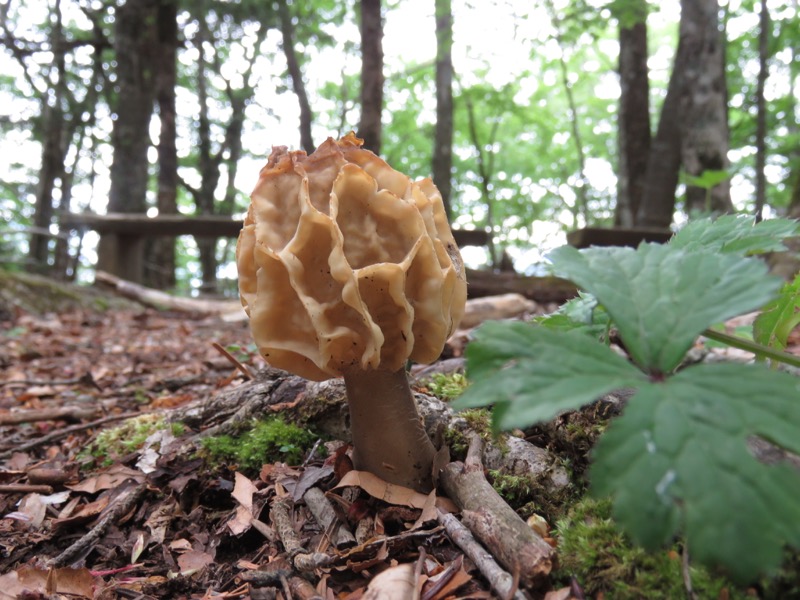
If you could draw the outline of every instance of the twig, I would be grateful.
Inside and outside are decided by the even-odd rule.
[[[336,548],[341,548],[355,545],[356,541],[352,533],[348,530],[344,524],[340,523],[335,511],[329,500],[319,488],[313,487],[307,490],[303,496],[303,499],[317,522],[323,530],[332,532],[331,537],[331,541]]]
[[[49,434],[22,444],[4,448],[0,453],[0,459],[4,459],[10,457],[13,452],[22,452],[51,442],[67,436],[73,433],[91,428],[111,422],[125,419],[142,415],[137,412],[135,413],[125,413],[117,415],[108,416],[88,423],[79,424],[64,428],[54,431]]]
[[[508,571],[514,573],[519,572],[524,586],[535,586],[551,572],[556,551],[532,529],[519,516],[492,487],[485,478],[480,458],[482,454],[482,439],[476,434],[470,434],[470,446],[465,463],[455,462],[447,464],[441,472],[440,481],[443,489],[461,510],[463,523],[489,550],[495,559]]]
[[[243,364],[217,342],[212,342],[212,346],[219,352],[236,367],[239,371],[243,373],[248,380],[254,380],[254,376],[247,366]]]
[[[21,379],[11,380],[0,382],[0,386],[13,385],[68,385],[83,384],[90,385],[100,390],[102,390],[95,381],[91,373],[88,372],[80,377],[66,380],[45,380]]]
[[[147,489],[146,483],[141,483],[117,499],[105,516],[101,518],[95,526],[79,539],[57,556],[47,561],[47,567],[58,567],[67,565],[81,556],[84,552],[88,552],[91,548],[104,534],[111,524],[129,511],[143,496]]]
[[[456,517],[439,509],[438,514],[438,520],[445,528],[450,538],[473,562],[500,598],[512,598],[516,600],[526,600],[524,595],[514,588],[513,577],[499,566],[492,557],[465,526],[460,523]]]
[[[688,540],[684,539],[682,552],[681,556],[682,576],[688,600],[697,600],[697,596],[693,589],[692,580],[690,569],[690,564]]]
[[[436,597],[441,590],[449,583],[458,571],[462,568],[464,555],[460,554],[442,573],[438,575],[436,581],[429,585],[422,596],[422,600],[431,600]]]
[[[30,493],[49,494],[53,494],[53,489],[50,485],[27,484],[2,484],[0,487],[0,494],[25,494]]]
[[[305,572],[310,571],[330,565],[333,561],[332,557],[326,554],[317,552],[309,553],[302,544],[299,536],[293,527],[289,513],[289,506],[292,500],[288,497],[277,499],[273,502],[270,512],[270,518],[288,555],[297,569]]]
[[[0,415],[0,425],[18,424],[52,420],[67,419],[79,420],[92,417],[97,413],[97,409],[93,407],[69,406],[37,410],[26,410]]]

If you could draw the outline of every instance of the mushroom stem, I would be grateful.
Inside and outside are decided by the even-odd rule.
[[[351,433],[354,447],[353,458],[355,468],[373,473],[388,482],[428,493],[432,488],[432,469],[435,449],[422,424],[412,392],[404,369],[392,372],[384,370],[352,371],[345,373],[344,377],[349,405]]]

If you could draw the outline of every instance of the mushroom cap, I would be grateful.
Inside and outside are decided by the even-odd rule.
[[[368,150],[360,148],[363,142],[351,132],[339,141],[330,138],[309,156],[303,151],[289,152],[285,146],[274,147],[256,185],[236,250],[241,302],[250,318],[251,331],[259,350],[269,364],[312,380],[323,380],[357,370],[400,369],[408,359],[425,363],[435,361],[464,313],[466,285],[461,257],[449,227],[439,191],[429,178],[414,182]]]

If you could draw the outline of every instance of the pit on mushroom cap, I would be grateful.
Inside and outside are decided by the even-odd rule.
[[[421,424],[404,372],[405,361],[430,362],[436,359],[463,314],[466,290],[461,258],[449,227],[439,191],[429,179],[413,182],[372,153],[361,148],[361,141],[351,133],[338,141],[330,138],[311,155],[276,146],[261,172],[237,247],[240,296],[251,321],[251,330],[259,350],[271,365],[317,381],[343,375],[347,387],[356,468],[370,471],[390,482],[421,490],[430,490],[434,449]]]

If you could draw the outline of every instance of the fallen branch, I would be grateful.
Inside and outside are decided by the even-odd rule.
[[[77,421],[93,417],[97,412],[97,408],[93,407],[79,406],[64,406],[60,407],[44,409],[24,410],[4,414],[0,414],[0,425],[4,425],[28,423],[53,420],[75,420]]]
[[[485,479],[481,460],[482,442],[479,436],[473,433],[470,437],[470,445],[466,462],[450,462],[441,472],[440,482],[445,492],[462,509],[462,521],[488,549],[501,565],[513,573],[518,573],[525,586],[535,586],[552,571],[555,550],[520,518]]]
[[[69,565],[88,553],[96,542],[105,534],[110,525],[132,509],[144,495],[147,490],[147,483],[140,483],[118,496],[106,514],[85,534],[57,556],[46,562],[48,567],[57,567]]]
[[[449,537],[472,561],[490,585],[500,598],[514,598],[514,600],[525,600],[525,596],[515,588],[513,576],[502,569],[492,557],[465,526],[454,516],[454,515],[438,510],[438,520],[444,527]]]

